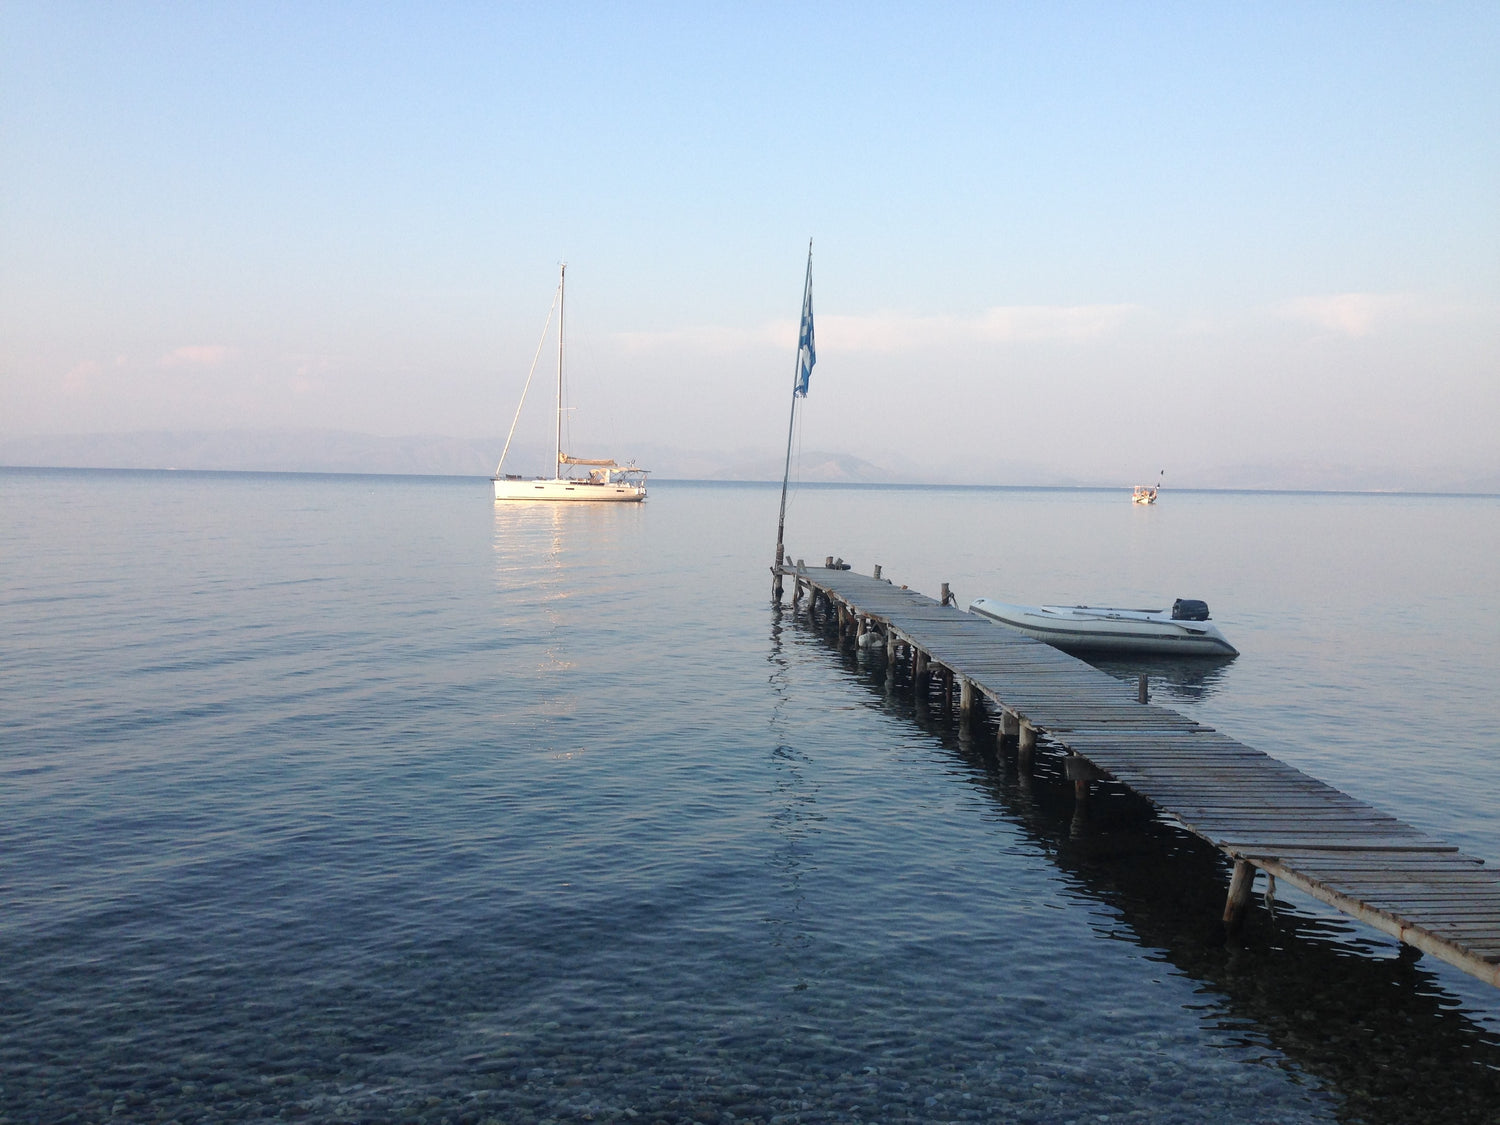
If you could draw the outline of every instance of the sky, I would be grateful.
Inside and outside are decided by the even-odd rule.
[[[1500,479],[1500,8],[1488,3],[497,4],[0,2],[0,435],[43,435],[163,430],[312,429],[504,439],[548,314],[560,262],[567,261],[570,425],[585,455],[631,456],[631,446],[777,454],[785,440],[807,245],[812,239],[818,361],[798,423],[798,446],[998,484],[1039,470],[1074,479],[1227,483],[1261,465],[1345,466],[1420,479]],[[549,429],[546,400],[522,424]]]

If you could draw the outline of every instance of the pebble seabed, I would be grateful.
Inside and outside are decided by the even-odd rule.
[[[182,1067],[183,1076],[151,1078],[132,1085],[67,1089],[65,1080],[52,1090],[47,1110],[2,1116],[0,1121],[235,1121],[420,1122],[450,1125],[550,1121],[751,1123],[846,1122],[1202,1122],[1216,1107],[1201,1105],[1178,1066],[1163,1058],[1147,1088],[1061,1065],[991,1067],[950,1072],[946,1082],[915,1085],[870,1066],[840,1070],[832,1052],[794,1067],[769,1054],[758,1068],[719,1070],[707,1054],[695,1058],[679,1052],[674,1066],[644,1070],[628,1062],[557,1055],[539,1064],[537,1047],[523,1042],[466,1060],[469,1080],[460,1084],[451,1077],[430,1084],[332,1083],[301,1071],[242,1079],[204,1068]],[[1230,1090],[1253,1097],[1251,1077],[1226,1075]],[[1245,1120],[1284,1120],[1273,1115]]]

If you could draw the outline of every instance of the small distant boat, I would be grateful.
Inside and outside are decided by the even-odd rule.
[[[1210,621],[1207,603],[1194,599],[1177,599],[1170,610],[1130,609],[1090,606],[1019,606],[979,597],[968,607],[970,612],[1067,651],[1122,652],[1160,655],[1235,656],[1239,653]]]
[[[513,474],[502,474],[505,459],[525,397],[525,389],[495,475],[491,478],[496,501],[557,501],[642,502],[646,497],[646,471],[631,464],[622,466],[612,459],[588,459],[571,456],[564,452],[562,441],[563,404],[562,397],[564,351],[563,325],[565,264],[561,267],[556,299],[558,322],[556,442],[555,474],[552,478],[528,478]],[[565,468],[582,467],[588,470],[584,476],[565,476]]]
[[[1138,485],[1133,489],[1132,500],[1134,504],[1150,505],[1156,502],[1161,484],[1161,479],[1164,475],[1164,470],[1162,470],[1156,483],[1150,486]]]

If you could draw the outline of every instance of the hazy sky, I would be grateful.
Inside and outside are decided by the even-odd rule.
[[[504,435],[566,257],[577,432],[590,450],[629,457],[631,444],[774,450],[784,439],[807,239],[813,237],[819,358],[803,423],[803,446],[909,463],[1046,463],[1123,479],[1279,460],[1500,470],[1500,4],[646,4],[4,3],[0,20],[0,433],[34,434],[153,429],[327,427],[387,434]]]

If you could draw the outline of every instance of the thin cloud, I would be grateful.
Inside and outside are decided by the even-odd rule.
[[[626,352],[647,352],[661,350],[683,350],[714,354],[725,354],[778,346],[785,343],[789,335],[795,347],[797,330],[795,321],[769,323],[752,329],[711,326],[701,326],[657,332],[622,332],[616,337]]]
[[[161,365],[167,367],[209,367],[221,365],[231,355],[231,349],[223,345],[190,345],[177,347],[161,358]]]
[[[1001,306],[991,308],[974,317],[937,316],[918,317],[895,314],[849,317],[831,317],[819,322],[820,338],[845,351],[895,352],[931,346],[936,341],[998,343],[1074,340],[1102,336],[1118,329],[1139,310],[1137,306],[1124,304],[1081,306]]]
[[[1394,323],[1430,319],[1432,312],[1419,297],[1401,294],[1346,293],[1342,294],[1305,296],[1285,303],[1278,308],[1279,314],[1286,319],[1312,325],[1328,332],[1351,337],[1363,337]]]
[[[90,385],[104,370],[103,366],[97,361],[87,360],[76,365],[65,373],[62,380],[64,389],[69,392],[78,392],[87,390]]]
[[[1138,306],[1125,304],[1078,306],[998,306],[971,317],[925,316],[891,313],[850,316],[823,314],[816,319],[819,347],[847,353],[890,353],[931,347],[935,341],[1001,343],[1070,340],[1097,337],[1117,330],[1140,311]],[[683,350],[720,354],[796,345],[798,322],[788,319],[746,329],[709,326],[654,332],[622,333],[618,338],[626,351]]]

